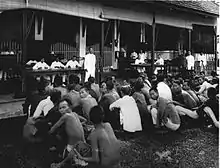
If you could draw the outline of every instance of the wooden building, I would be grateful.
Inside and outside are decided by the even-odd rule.
[[[4,55],[0,56],[0,69],[5,68],[10,70],[15,68],[16,74],[28,60],[33,59],[39,60],[41,57],[45,57],[49,65],[52,60],[51,53],[62,54],[64,58],[69,59],[74,55],[81,57],[85,55],[88,47],[93,47],[98,60],[97,69],[97,78],[101,73],[104,67],[111,67],[117,70],[117,63],[118,53],[122,47],[130,54],[134,50],[138,51],[142,49],[149,53],[150,58],[154,59],[158,53],[168,53],[167,59],[171,59],[177,53],[185,49],[194,51],[195,53],[204,52],[211,54],[216,54],[216,30],[219,5],[214,2],[204,1],[144,1],[136,0],[130,1],[126,0],[118,1],[109,1],[105,0],[101,1],[93,0],[86,1],[80,0],[0,0],[0,51],[8,50],[13,51],[14,55],[6,56]],[[20,78],[22,74],[18,73],[16,78]],[[4,75],[0,75],[0,79],[4,79]]]

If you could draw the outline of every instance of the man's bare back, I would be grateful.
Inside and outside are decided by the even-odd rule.
[[[75,112],[71,112],[73,113],[67,113],[64,115],[65,119],[65,128],[68,138],[68,143],[69,145],[73,145],[77,144],[77,142],[81,141],[85,142],[84,133],[84,131],[81,123],[78,116]]]
[[[117,162],[120,158],[120,143],[117,139],[110,124],[108,123],[103,123],[102,126],[95,130],[91,135],[92,137],[93,135],[93,141],[95,138],[98,142],[99,149],[92,149],[94,150],[98,150],[100,158],[100,164],[104,166],[108,166],[117,163]]]

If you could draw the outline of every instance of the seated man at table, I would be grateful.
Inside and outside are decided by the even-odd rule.
[[[51,69],[60,69],[66,67],[59,61],[59,57],[57,57],[55,61],[53,61],[51,65]]]
[[[153,64],[158,65],[164,65],[164,60],[161,56],[160,54],[158,57],[159,59]],[[158,70],[163,70],[163,68],[157,67],[156,66],[154,73],[155,74],[157,75],[158,74]]]
[[[142,58],[141,60],[141,56],[139,54],[138,57],[135,61],[135,64],[144,64],[145,62]],[[145,71],[145,68],[143,67],[137,67],[137,71],[140,73]]]
[[[51,69],[55,70],[56,69],[62,69],[66,67],[60,62],[59,57],[56,57],[56,60],[52,62],[51,67]],[[52,79],[52,83],[54,83],[55,74],[54,76],[53,74]],[[63,74],[63,83],[65,81],[65,77]]]
[[[72,60],[69,60],[66,65],[66,68],[69,68],[74,69],[80,67],[81,67],[81,66],[77,60],[76,61],[76,56],[74,56],[73,55]]]
[[[50,68],[45,61],[45,59],[44,58],[40,58],[42,59],[33,66],[33,70],[40,70],[49,69]]]

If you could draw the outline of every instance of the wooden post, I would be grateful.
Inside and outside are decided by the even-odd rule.
[[[24,11],[22,13],[22,32],[21,36],[22,34],[21,40],[22,38],[22,45],[21,43],[22,47],[22,60],[21,58],[22,62],[21,64],[22,72],[23,72],[22,75],[22,92],[25,92],[26,90],[26,84],[25,86],[26,81],[25,78],[26,78],[24,66],[26,64],[27,60],[27,13],[28,12]]]
[[[100,51],[99,64],[99,68],[98,73],[99,71],[98,75],[99,74],[98,78],[98,82],[100,83],[102,79],[103,68],[104,58],[104,22],[101,22],[101,36],[100,47]]]
[[[215,65],[215,70],[217,73],[218,60],[217,47],[217,26],[214,26],[214,50],[215,60],[214,67]]]
[[[153,13],[153,17],[152,30],[152,44],[151,59],[151,75],[153,75],[154,71],[154,62],[155,48],[155,31],[156,27],[155,18],[155,13]]]
[[[189,29],[188,32],[189,37],[188,46],[188,51],[191,51],[191,29]]]
[[[22,64],[25,64],[27,60],[27,15],[26,11],[23,11],[22,16]]]
[[[79,57],[84,57],[86,54],[86,42],[87,26],[86,27],[85,23],[83,23],[83,20],[84,19],[80,18],[80,22],[79,29],[80,29],[79,34]]]

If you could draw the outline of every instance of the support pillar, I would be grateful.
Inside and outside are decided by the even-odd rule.
[[[191,44],[192,40],[191,39],[191,32],[192,32],[190,28],[188,31],[189,38],[188,45],[188,51],[191,51],[192,47],[191,46],[192,42]]]
[[[118,67],[118,60],[117,58],[119,57],[120,45],[120,32],[118,30],[118,26],[119,22],[118,20],[114,20],[114,27],[113,32],[114,30],[113,35],[113,57],[112,61],[113,69],[117,69]]]
[[[24,65],[26,63],[27,59],[27,15],[26,11],[23,11],[22,16],[22,64]]]
[[[214,48],[215,62],[214,61],[215,70],[217,73],[218,60],[217,47],[217,42],[218,44],[217,39],[217,26],[214,26]]]
[[[145,23],[141,23],[141,30],[140,41],[141,43],[145,43],[146,41],[146,24]]]
[[[154,71],[154,62],[155,48],[155,32],[156,28],[155,17],[155,13],[153,13],[153,17],[152,30],[152,44],[151,59],[151,75],[153,75]]]
[[[98,78],[98,83],[100,83],[102,79],[103,68],[104,62],[104,37],[105,39],[104,34],[104,22],[101,22],[101,34],[100,49],[99,64],[99,68],[98,73],[99,71],[98,75],[99,73]]]
[[[22,13],[22,32],[21,37],[22,45],[21,43],[22,47],[22,68],[21,66],[22,70],[22,89],[21,87],[22,92],[25,92],[26,90],[26,75],[24,67],[25,63],[26,65],[27,59],[27,13],[28,12],[24,11]]]
[[[85,56],[86,54],[86,41],[87,27],[84,23],[83,25],[83,20],[84,19],[80,18],[80,24],[79,39],[79,57],[81,58]]]

